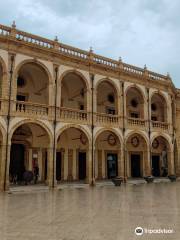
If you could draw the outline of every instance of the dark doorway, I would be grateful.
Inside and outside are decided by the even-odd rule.
[[[131,177],[137,177],[135,178],[141,177],[140,164],[140,162],[141,158],[139,154],[131,154]]]
[[[107,154],[107,175],[108,179],[110,179],[116,177],[118,174],[117,158],[117,154],[114,154],[111,153]]]
[[[61,180],[61,158],[62,160],[61,156],[61,152],[56,152],[56,180],[59,181]]]
[[[23,173],[25,172],[24,157],[25,153],[25,149],[24,145],[20,144],[12,144],[11,148],[10,159],[10,163],[9,174],[11,179],[9,180],[12,182],[19,182],[23,181]]]
[[[156,177],[160,177],[160,156],[158,155],[153,155],[152,158],[152,175]]]
[[[79,152],[79,180],[84,180],[86,177],[86,152]]]

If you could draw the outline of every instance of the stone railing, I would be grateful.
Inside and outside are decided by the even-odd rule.
[[[87,124],[89,120],[89,114],[85,111],[80,110],[76,109],[72,109],[61,107],[63,108],[58,109],[58,111],[57,118],[63,121],[72,122],[85,123]]]
[[[73,56],[73,57],[85,60],[87,60],[89,56],[89,53],[86,51],[84,51],[80,49],[76,48],[63,44],[59,44],[59,48],[58,48],[61,54],[62,53],[64,55],[66,55]]]
[[[16,103],[16,107],[15,111],[17,115],[22,115],[25,116],[23,115],[37,116],[35,115],[42,116],[48,116],[48,106],[46,105],[34,103],[29,102],[25,102],[17,101]]]
[[[170,129],[169,128],[169,124],[165,122],[153,121],[151,121],[153,129],[154,128],[166,130]]]
[[[145,76],[150,79],[155,80],[165,80],[169,79],[169,76],[166,76],[162,75],[149,71],[148,70],[124,63],[122,61],[118,61],[108,58],[95,54],[92,50],[90,51],[86,51],[63,44],[58,42],[57,39],[53,41],[42,37],[24,32],[19,30],[15,28],[15,23],[12,28],[1,25],[0,26],[0,36],[5,36],[8,38],[15,39],[15,40],[30,44],[35,45],[39,47],[43,47],[45,49],[51,49],[52,53],[53,51],[60,54],[84,61],[89,64],[92,64],[106,68],[110,68],[112,71],[121,72],[128,74],[134,75],[139,77],[141,76]]]
[[[10,35],[11,31],[11,28],[3,25],[0,25],[0,35],[2,35],[6,36]]]
[[[16,39],[20,41],[22,41],[33,44],[37,45],[41,47],[49,48],[49,49],[54,47],[53,42],[44,38],[40,37],[38,37],[35,35],[26,33],[26,32],[21,31],[17,31],[16,35]]]
[[[118,115],[114,115],[101,113],[96,113],[94,114],[95,118],[95,125],[109,126],[118,127],[120,124],[120,117]]]
[[[144,119],[134,118],[127,118],[128,127],[129,126],[133,126],[144,127],[146,126],[146,121]]]

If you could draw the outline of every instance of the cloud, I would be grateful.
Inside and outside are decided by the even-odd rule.
[[[0,13],[3,24],[9,25],[15,18],[17,27],[25,31],[30,32],[53,39],[57,35],[62,42],[87,50],[92,46],[96,53],[117,59],[120,55],[125,62],[142,67],[146,64],[152,70],[164,74],[170,72],[177,87],[180,87],[180,62],[179,57],[180,51],[180,47],[179,43],[180,39],[179,15],[180,5],[180,1],[174,0],[170,4],[168,0],[104,0],[92,0],[88,1],[80,0],[55,0],[51,1],[47,0],[21,0],[17,1],[13,0],[7,0],[1,4]]]

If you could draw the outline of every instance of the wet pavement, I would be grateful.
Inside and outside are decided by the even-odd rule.
[[[157,239],[180,239],[180,182],[172,183],[168,182],[164,182],[148,184],[136,181],[136,183],[130,182],[120,187],[115,187],[111,184],[100,184],[93,188],[86,185],[72,185],[61,187],[53,191],[43,186],[30,187],[25,190],[23,188],[15,189],[8,193],[0,193],[0,240],[95,240],[110,240]],[[149,231],[162,230],[172,230],[174,233],[145,233],[141,236],[137,236],[134,232],[136,227],[142,227],[145,232],[147,228]]]

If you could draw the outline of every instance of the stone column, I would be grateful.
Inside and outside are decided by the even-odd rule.
[[[77,160],[76,155],[77,157],[76,149],[73,149],[73,161],[72,166],[73,164],[72,169],[72,174],[73,180],[78,180],[76,179],[77,175],[76,171],[77,165]]]
[[[68,149],[68,178],[67,176],[68,180],[68,181],[72,181],[73,179],[72,173],[73,171],[73,149]]]
[[[65,153],[64,148],[61,152],[61,179],[63,182],[64,178],[64,158],[65,154],[63,153]]]
[[[68,172],[68,149],[65,149],[64,156],[64,180],[67,180]]]
[[[97,153],[98,156],[98,160],[97,158],[98,162],[98,179],[102,179],[102,150],[98,150],[98,155]]]
[[[31,171],[33,170],[32,163],[32,148],[29,148],[28,151],[29,159],[28,157],[29,161],[29,164],[28,167],[29,165],[28,170]]]
[[[120,148],[122,149],[118,151],[118,177],[124,177],[124,152],[122,148]]]
[[[102,179],[105,179],[106,177],[106,166],[105,163],[106,165],[105,151],[103,148],[102,153]]]
[[[92,150],[90,147],[87,152],[88,153],[87,156],[86,172],[86,182],[90,184],[92,183]]]
[[[51,147],[47,149],[48,158],[47,162],[48,160],[48,164],[46,165],[48,165],[47,180],[48,186],[51,187],[53,186],[53,147]],[[55,172],[56,168],[54,163],[54,183],[56,186],[56,176]]]
[[[0,191],[3,191],[4,189],[4,185],[5,169],[5,163],[6,149],[6,145],[1,145],[0,158]],[[7,184],[8,184],[7,187],[9,184],[9,180]]]
[[[42,149],[39,149],[38,152],[38,158],[39,172],[39,180],[42,181]]]
[[[150,176],[151,174],[152,168],[151,170],[151,166],[150,151],[148,150],[146,151],[144,151],[143,154],[144,168],[144,170],[143,175],[146,176]]]
[[[171,151],[167,152],[168,164],[168,175],[174,175],[175,174],[174,161],[174,152],[169,152]]]
[[[99,178],[98,177],[98,173],[99,175],[98,170],[98,150],[94,149],[94,154],[95,168],[95,179]]]

